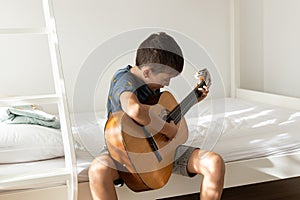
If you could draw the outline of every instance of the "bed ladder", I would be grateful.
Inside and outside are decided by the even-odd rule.
[[[44,18],[45,22],[45,27],[39,28],[0,28],[0,34],[13,34],[17,35],[32,34],[46,34],[48,37],[48,42],[55,89],[55,94],[26,96],[21,96],[9,98],[0,98],[0,106],[10,106],[40,104],[57,104],[58,109],[64,148],[65,160],[65,166],[63,169],[50,171],[46,173],[41,173],[37,175],[26,177],[14,177],[13,181],[9,180],[1,180],[6,186],[11,185],[26,186],[27,183],[33,183],[42,185],[50,183],[65,182],[68,189],[67,193],[68,197],[68,200],[77,200],[78,185],[76,169],[76,159],[71,129],[71,124],[69,114],[65,87],[64,82],[63,73],[57,34],[52,1],[50,0],[42,0]]]

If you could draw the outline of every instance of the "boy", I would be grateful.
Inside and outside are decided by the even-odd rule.
[[[176,137],[178,128],[172,120],[170,123],[163,121],[159,116],[151,115],[151,106],[145,103],[157,95],[164,86],[168,86],[171,79],[181,73],[183,69],[184,61],[180,47],[173,38],[165,33],[158,33],[151,35],[141,43],[136,54],[136,64],[134,67],[128,66],[125,68],[118,70],[114,76],[110,86],[109,95],[107,105],[108,116],[117,111],[122,110],[131,118],[139,124],[151,129],[157,130],[170,140]],[[176,150],[176,158],[174,162],[173,172],[182,175],[192,177],[198,174],[203,175],[200,191],[200,200],[216,200],[221,198],[223,187],[225,168],[223,159],[218,155],[212,152],[206,152],[198,148],[181,145]],[[117,198],[114,184],[116,180],[120,180],[120,176],[114,163],[107,150],[94,160],[91,165],[89,171],[90,188],[94,200],[116,200]],[[204,87],[202,90],[202,96],[197,99],[200,101],[206,97],[208,93],[208,89]],[[183,122],[183,126],[187,126]]]

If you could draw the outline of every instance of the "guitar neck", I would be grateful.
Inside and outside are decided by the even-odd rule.
[[[190,108],[198,102],[198,96],[199,98],[202,94],[202,91],[197,89],[205,85],[205,82],[202,82],[195,88],[183,99],[181,103],[176,106],[167,116],[166,121],[169,122],[173,120],[176,125],[182,118],[188,112]]]

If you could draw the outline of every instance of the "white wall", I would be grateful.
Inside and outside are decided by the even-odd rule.
[[[194,69],[191,65],[211,67],[215,82],[212,94],[223,92],[229,94],[230,83],[229,58],[229,0],[166,0],[162,1],[158,0],[148,1],[133,0],[121,1],[113,0],[109,1],[99,0],[53,0],[65,76],[69,104],[72,105],[76,82],[82,67],[99,46],[114,36],[136,29],[147,27],[158,27],[162,30],[169,30],[180,38],[175,38],[181,43],[184,39],[189,38],[203,48],[203,53],[207,52],[208,56],[194,55],[183,43],[184,53],[195,57],[197,62],[187,63],[183,79],[191,79],[189,85],[196,80],[192,80]],[[39,14],[35,15],[40,5],[38,0],[0,0],[1,8],[1,18],[4,14],[8,20],[0,20],[0,27],[13,24],[24,26],[32,26],[44,24]],[[41,65],[35,58],[47,61],[46,52],[34,51],[31,45],[25,44],[27,54],[31,54],[29,65],[34,68],[28,72],[23,68],[23,73],[14,73],[13,80],[19,80],[25,74],[28,80],[23,81],[28,89],[37,88],[35,92],[52,91],[50,72],[46,68],[49,63]],[[111,66],[99,79],[94,94],[96,109],[104,109],[108,87],[108,82],[114,70],[128,64],[134,64],[134,54],[129,52],[112,61]],[[184,80],[179,79],[170,85],[172,89],[180,91],[177,95],[180,99],[189,91],[179,83]],[[0,93],[4,95],[15,95],[23,92],[18,84],[14,84]],[[10,51],[5,62],[1,62],[1,72],[8,72],[7,64],[11,59],[19,58],[22,53],[16,55]],[[80,99],[82,106],[77,111],[86,110],[89,106],[84,95]],[[141,34],[140,39],[133,38],[136,47],[143,38]],[[17,62],[12,64],[18,67],[26,60]],[[9,78],[1,73],[7,82]],[[16,71],[21,71],[19,67]],[[97,64],[95,60],[93,64]]]
[[[166,0],[142,1],[138,0],[118,1],[114,0],[110,1],[89,0],[85,1],[80,0],[70,1],[54,1],[58,25],[58,31],[60,36],[63,60],[66,72],[69,76],[67,83],[70,95],[77,76],[84,62],[97,47],[115,35],[138,28],[149,27],[160,27],[173,30],[181,33],[189,37],[194,40],[205,48],[218,68],[225,83],[225,87],[228,93],[229,83],[229,24],[229,5],[228,1],[220,0],[192,0],[188,1],[174,0]],[[101,109],[105,105],[108,81],[104,81],[102,90],[102,96],[98,98]],[[118,68],[128,64],[134,64],[134,54],[123,59],[124,62],[119,62],[111,67]],[[114,70],[110,69],[107,75],[110,78]],[[202,65],[207,64],[198,62],[197,65]],[[137,46],[139,42],[134,45]]]
[[[48,48],[47,37],[44,35],[6,35],[0,34],[0,71],[1,69],[0,78],[0,96],[30,95],[35,94],[42,94],[54,92],[53,82]],[[44,26],[44,22],[42,12],[42,6],[41,1],[33,0],[0,0],[0,28],[18,28],[39,27]]]
[[[262,9],[263,1],[261,0],[240,0],[240,6],[239,11],[240,15],[239,19],[240,23],[240,61],[241,65],[240,74],[240,83],[242,87],[246,89],[250,89],[259,90],[264,87],[263,47],[263,20],[262,22],[263,14],[263,7]]]
[[[264,77],[265,91],[270,92],[288,95],[291,96],[300,97],[300,89],[299,91],[300,81],[299,77],[300,71],[300,61],[299,57],[300,53],[300,1],[298,0],[264,0],[264,7],[264,57],[265,75]]]
[[[300,72],[300,62],[299,58],[300,46],[300,22],[299,24],[300,15],[299,11],[300,7],[300,1],[296,0],[240,0],[240,50],[241,80],[241,87],[251,89],[296,97],[300,97],[300,91],[298,87],[300,84],[300,80],[298,76]]]

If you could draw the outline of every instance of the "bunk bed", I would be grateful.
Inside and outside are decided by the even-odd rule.
[[[190,133],[188,144],[214,151],[222,155],[226,163],[225,188],[300,176],[300,137],[298,133],[300,124],[300,99],[284,96],[248,90],[239,88],[238,78],[237,49],[235,18],[235,0],[231,3],[232,13],[231,45],[232,67],[231,98],[209,99],[199,105],[201,112],[191,113],[186,117]],[[45,96],[23,97],[0,99],[1,106],[29,104],[38,104],[62,102],[59,115],[62,125],[61,131],[40,127],[33,128],[39,130],[38,135],[42,132],[50,132],[56,136],[54,142],[60,144],[54,152],[44,152],[47,157],[23,156],[18,152],[0,152],[2,161],[0,165],[0,200],[8,199],[12,200],[27,199],[57,199],[84,200],[91,199],[88,181],[88,168],[92,160],[99,152],[104,143],[102,136],[106,117],[106,112],[84,113],[72,113],[70,118],[65,102],[65,95],[59,98],[63,101],[59,101],[57,95]],[[159,190],[136,193],[132,192],[125,186],[117,188],[119,199],[154,199],[191,193],[199,191],[201,176],[197,176],[192,179],[175,175],[173,175],[166,186]],[[223,128],[221,134],[214,137],[212,144],[209,136],[210,128],[216,126]],[[20,129],[32,131],[32,125],[13,125],[12,132],[18,134]],[[224,107],[224,113],[215,113],[212,109],[212,105]],[[1,125],[0,130],[8,130],[8,125]],[[54,143],[40,143],[44,146],[50,146]],[[29,32],[33,30],[12,30]],[[30,140],[27,147],[30,151]],[[211,121],[213,113],[215,120]],[[17,156],[14,160],[11,156]],[[62,76],[58,73],[58,77]]]
[[[46,48],[47,60],[50,63],[38,63],[51,67],[50,73],[52,72],[54,91],[38,94],[31,94],[5,95],[1,94],[0,103],[0,107],[6,112],[20,107],[53,105],[58,112],[60,130],[55,130],[48,127],[43,127],[38,125],[12,124],[1,123],[1,132],[0,195],[0,199],[77,199],[77,183],[76,164],[74,147],[70,125],[66,94],[63,80],[64,80],[55,22],[52,2],[49,0],[41,0],[38,5],[34,5],[36,9],[40,8],[42,10],[40,18],[43,19],[41,27],[37,27],[27,24],[23,27],[0,27],[0,37],[18,39],[31,37],[33,42],[35,40],[39,41],[39,35],[46,42],[42,42]],[[5,54],[7,49],[16,52],[22,46],[13,45],[1,52]],[[8,69],[15,66],[9,62],[4,64]],[[39,54],[44,48],[34,52],[34,58]],[[21,69],[25,68],[22,64]],[[23,83],[20,79],[19,84]],[[25,78],[27,73],[24,73]]]

